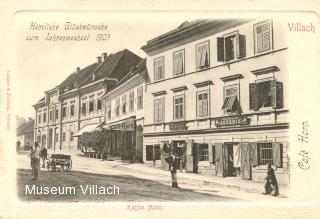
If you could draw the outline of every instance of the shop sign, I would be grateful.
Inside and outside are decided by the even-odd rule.
[[[171,131],[178,130],[185,130],[187,129],[186,122],[184,121],[180,122],[175,122],[169,123],[169,128]]]
[[[108,126],[108,129],[115,130],[132,131],[136,130],[135,129],[135,125],[134,121],[136,121],[132,118],[130,119],[129,119],[122,121],[118,123],[113,124]]]
[[[250,125],[250,118],[244,115],[240,115],[242,116],[235,116],[223,117],[215,119],[215,126],[218,127],[230,126],[245,125]]]

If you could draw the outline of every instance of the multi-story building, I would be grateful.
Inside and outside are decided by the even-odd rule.
[[[288,100],[287,96],[288,86],[287,44],[282,23],[269,19],[260,20],[199,20],[191,22],[185,22],[175,29],[149,41],[142,48],[147,54],[146,63],[151,81],[147,85],[144,101],[145,106],[149,106],[144,109],[144,161],[148,162],[154,160],[165,167],[164,157],[168,156],[162,149],[169,145],[179,154],[183,157],[183,165],[186,170],[191,172],[208,174],[225,177],[236,176],[257,181],[263,181],[266,175],[267,169],[266,164],[270,163],[274,166],[277,177],[280,184],[289,184],[288,131]]]
[[[20,144],[20,149],[24,149],[25,150],[29,149],[33,146],[34,136],[34,120],[30,118],[25,122],[20,125],[17,129],[16,133],[17,137],[17,141],[20,141],[21,145]]]
[[[133,67],[129,73],[111,90],[106,93],[103,98],[105,105],[105,123],[102,127],[107,130],[107,140],[106,144],[108,156],[115,157],[120,157],[123,159],[137,160],[142,161],[143,141],[143,118],[144,120],[143,111],[144,108],[143,103],[143,97],[145,90],[145,85],[149,80],[148,74],[146,68],[146,61],[144,58],[140,63]]]
[[[78,67],[75,72],[70,75],[59,85],[55,88],[45,92],[45,97],[34,105],[36,113],[35,138],[43,146],[57,150],[62,150],[71,151],[77,149],[78,145],[78,137],[85,131],[93,131],[98,125],[104,121],[104,105],[101,99],[102,95],[117,84],[133,66],[137,65],[142,59],[127,49],[125,49],[114,54],[108,55],[104,52],[101,57],[97,57],[97,62],[90,65],[82,69]]]

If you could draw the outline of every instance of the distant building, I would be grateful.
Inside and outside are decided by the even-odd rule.
[[[17,141],[20,141],[20,149],[28,150],[29,149],[33,146],[34,138],[34,120],[30,118],[29,119],[29,120],[23,123],[18,127],[16,131]]]
[[[50,149],[68,151],[72,151],[78,149],[78,137],[85,131],[93,131],[98,125],[104,121],[104,105],[101,98],[103,94],[114,87],[130,70],[134,66],[140,62],[142,59],[129,50],[125,49],[114,54],[103,53],[102,56],[97,57],[97,62],[82,69],[78,67],[75,72],[70,75],[58,86],[45,92],[45,97],[38,101],[34,106],[36,113],[35,138],[41,145],[46,146]]]
[[[109,157],[121,157],[122,159],[137,160],[142,161],[143,147],[143,126],[144,116],[143,111],[144,107],[143,102],[146,83],[150,80],[146,68],[146,61],[144,58],[140,63],[132,67],[131,71],[111,90],[106,93],[103,97],[105,104],[105,123],[102,127],[107,130],[107,153]]]
[[[264,181],[267,171],[266,164],[271,163],[275,168],[279,184],[289,184],[289,178],[289,145],[288,100],[287,95],[288,87],[287,42],[284,33],[284,27],[270,19],[260,19],[258,20],[199,20],[191,22],[185,22],[175,29],[148,41],[142,48],[147,54],[147,67],[151,82],[146,85],[144,117],[144,154],[143,158],[145,162],[154,162],[163,165],[165,155],[162,150],[165,145],[171,144],[174,150],[184,158],[184,167],[187,171],[224,177],[235,176],[256,181]]]

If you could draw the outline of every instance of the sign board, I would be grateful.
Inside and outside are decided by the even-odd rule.
[[[114,130],[132,131],[135,131],[135,120],[133,118],[129,118],[129,119],[124,120],[120,122],[112,124],[107,126],[107,129]]]
[[[171,131],[178,130],[185,130],[187,129],[186,122],[187,121],[184,121],[180,122],[175,122],[169,123],[169,128]]]
[[[250,125],[250,123],[251,119],[244,115],[239,115],[241,116],[233,116],[223,117],[215,119],[215,126],[217,127],[234,126],[241,125]]]

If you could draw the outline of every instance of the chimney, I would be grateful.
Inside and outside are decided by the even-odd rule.
[[[105,53],[102,53],[101,55],[103,63],[105,60],[106,62],[107,56],[109,54]]]
[[[80,69],[79,65],[76,69],[77,74],[79,71],[80,73]]]
[[[97,63],[100,64],[101,62],[101,56],[98,56],[97,59]]]

